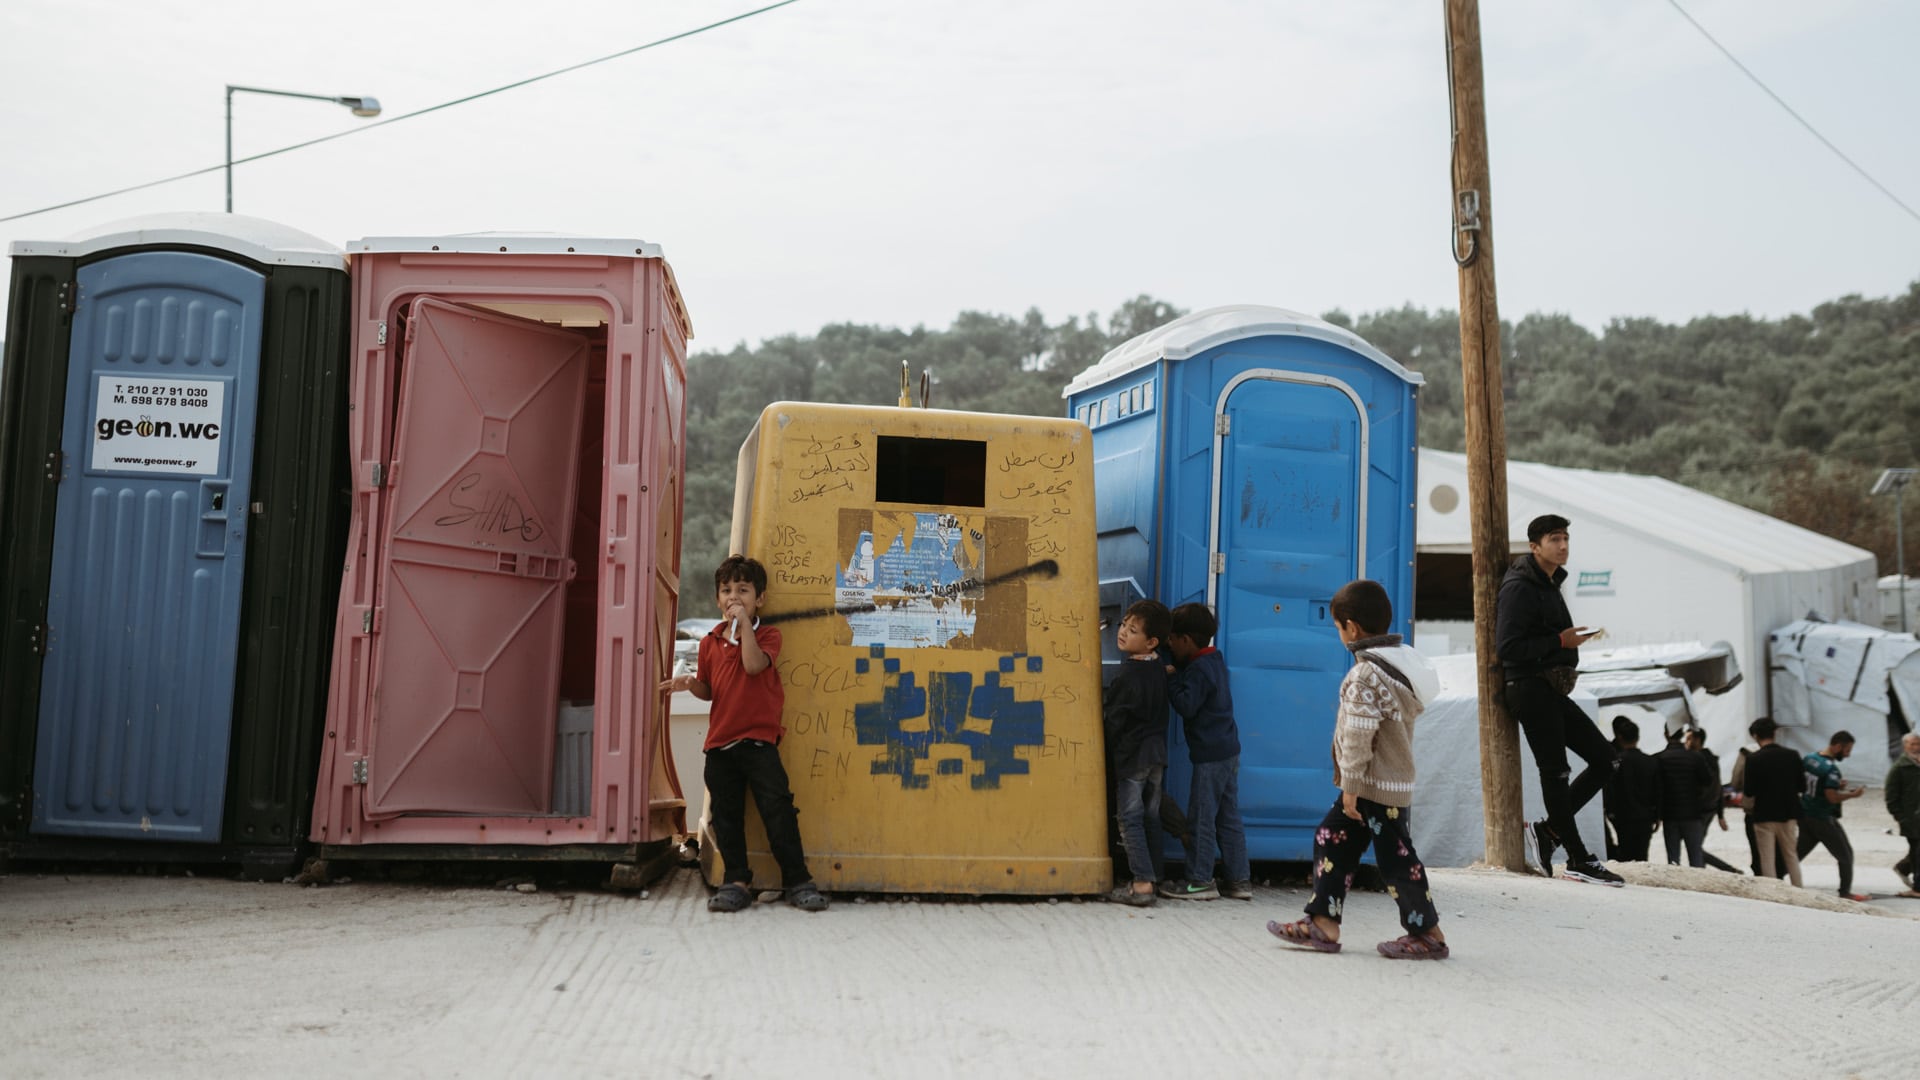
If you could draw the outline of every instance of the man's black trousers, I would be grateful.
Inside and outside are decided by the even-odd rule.
[[[1617,764],[1618,751],[1576,704],[1553,688],[1542,676],[1507,682],[1505,692],[1508,711],[1522,729],[1537,766],[1549,825],[1573,862],[1592,859],[1579,834],[1574,815],[1602,790]],[[1569,749],[1587,764],[1579,776],[1570,781]]]

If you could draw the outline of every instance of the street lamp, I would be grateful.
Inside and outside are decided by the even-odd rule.
[[[377,99],[369,96],[362,97],[321,95],[228,84],[225,88],[226,138],[226,159],[225,168],[226,190],[226,212],[233,212],[232,182],[233,176],[232,109],[233,96],[235,91],[325,101],[349,108],[354,115],[360,117],[372,117],[380,115],[381,107]]]
[[[1896,552],[1898,579],[1898,592],[1900,615],[1900,630],[1904,633],[1909,630],[1905,594],[1906,576],[1904,562],[1904,542],[1902,520],[1902,491],[1914,478],[1918,470],[1914,468],[1889,468],[1884,470],[1871,489],[1870,494],[1876,496],[1891,492],[1895,497],[1896,537]]]

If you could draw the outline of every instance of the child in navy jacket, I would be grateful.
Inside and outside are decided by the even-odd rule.
[[[1240,748],[1225,658],[1212,644],[1218,621],[1206,605],[1190,602],[1172,609],[1168,647],[1178,664],[1168,682],[1168,697],[1173,709],[1181,715],[1192,768],[1188,812],[1193,841],[1187,852],[1187,880],[1161,883],[1160,895],[1178,899],[1211,900],[1220,896],[1251,901],[1253,894],[1244,827],[1238,807],[1237,777]],[[1223,864],[1226,884],[1223,890],[1214,884],[1213,869],[1216,852]]]

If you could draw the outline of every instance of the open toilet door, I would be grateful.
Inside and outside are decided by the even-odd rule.
[[[559,687],[583,403],[591,353],[590,340],[575,331],[428,298],[412,304],[387,492],[387,532],[381,565],[365,797],[368,817],[415,813],[548,813],[551,807],[556,706]]]

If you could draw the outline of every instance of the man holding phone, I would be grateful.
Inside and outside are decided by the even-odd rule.
[[[1585,848],[1573,816],[1603,788],[1617,764],[1618,752],[1586,714],[1568,698],[1577,676],[1578,646],[1599,634],[1597,628],[1575,627],[1560,590],[1569,553],[1568,519],[1548,513],[1528,523],[1528,553],[1516,559],[1502,581],[1497,600],[1496,650],[1504,669],[1507,708],[1522,729],[1539,770],[1546,820],[1522,824],[1529,855],[1547,877],[1553,876],[1552,858],[1556,848],[1566,848],[1567,862],[1562,877],[1618,887],[1625,883]],[[1569,749],[1586,761],[1581,775],[1570,782]]]
[[[1806,788],[1801,800],[1802,812],[1796,855],[1803,861],[1816,845],[1824,846],[1834,856],[1839,868],[1839,895],[1844,899],[1863,902],[1872,897],[1852,892],[1854,854],[1848,837],[1840,822],[1843,803],[1865,794],[1865,785],[1846,786],[1838,763],[1850,756],[1856,739],[1843,729],[1834,733],[1824,751],[1804,756],[1801,763],[1806,775]]]

